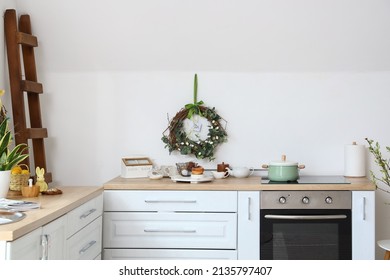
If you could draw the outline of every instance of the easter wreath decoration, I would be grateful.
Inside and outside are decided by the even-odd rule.
[[[186,105],[177,113],[169,123],[169,125],[163,133],[163,137],[161,139],[165,144],[165,148],[168,148],[170,154],[174,151],[178,151],[183,155],[188,155],[192,154],[199,159],[209,159],[211,162],[214,158],[214,151],[219,144],[227,141],[227,134],[225,129],[221,124],[222,118],[216,111],[215,107],[212,108],[205,106],[203,101],[197,101],[197,95],[198,85],[197,74],[195,74],[194,81],[194,102]]]

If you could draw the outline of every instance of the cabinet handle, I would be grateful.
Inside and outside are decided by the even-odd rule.
[[[42,248],[41,255],[41,260],[48,260],[48,254],[49,240],[49,236],[47,235],[42,235],[41,238],[41,250]]]
[[[198,201],[194,200],[145,200],[145,203],[195,203]]]
[[[362,219],[363,221],[366,220],[366,197],[363,197],[362,206]]]
[[[251,199],[252,198],[248,197],[248,205],[247,220],[250,221],[251,219]]]
[[[196,233],[196,230],[171,230],[167,229],[169,230],[159,229],[144,229],[144,232],[149,233]]]
[[[98,209],[92,208],[94,209],[91,209],[88,211],[82,214],[79,218],[79,219],[83,219],[87,217],[96,211]]]
[[[83,254],[90,248],[95,244],[98,242],[94,240],[93,240],[91,241],[87,244],[79,251],[79,255]]]

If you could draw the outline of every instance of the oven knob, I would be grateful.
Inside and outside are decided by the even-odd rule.
[[[286,203],[286,198],[282,196],[282,197],[279,198],[279,203],[284,204]]]
[[[308,204],[310,202],[309,198],[305,196],[305,197],[302,198],[302,203],[304,204]]]
[[[325,198],[325,202],[328,204],[332,204],[333,200],[331,196],[330,198],[329,196]]]

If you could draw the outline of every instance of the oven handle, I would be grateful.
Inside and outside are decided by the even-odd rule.
[[[269,219],[276,219],[283,220],[281,219],[290,220],[321,220],[340,219],[346,219],[347,217],[347,215],[276,215],[268,214],[264,216],[264,218]]]

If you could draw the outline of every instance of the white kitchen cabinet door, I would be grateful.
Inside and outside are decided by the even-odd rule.
[[[42,237],[43,255],[43,259],[54,260],[64,260],[65,242],[66,238],[65,237],[66,227],[67,221],[65,215],[42,227]]]
[[[260,257],[260,207],[259,203],[260,199],[260,192],[252,191],[238,191],[238,196],[238,259],[243,260],[258,260]]]
[[[6,256],[6,246],[7,242],[5,241],[0,241],[0,260],[5,260]]]
[[[6,259],[11,260],[37,260],[41,259],[42,255],[41,237],[42,231],[42,227],[35,230],[11,242],[7,242],[6,255]]]
[[[184,249],[186,250],[168,249],[104,249],[104,259],[107,260],[194,260],[198,259],[219,260],[237,260],[237,250],[192,250]]]
[[[375,191],[353,191],[352,194],[352,260],[375,260]]]
[[[60,260],[64,258],[65,237],[66,220],[64,216],[53,221],[48,224],[33,231],[11,242],[7,242],[7,259],[14,260],[37,260],[41,259],[44,260],[48,259],[53,260]]]

